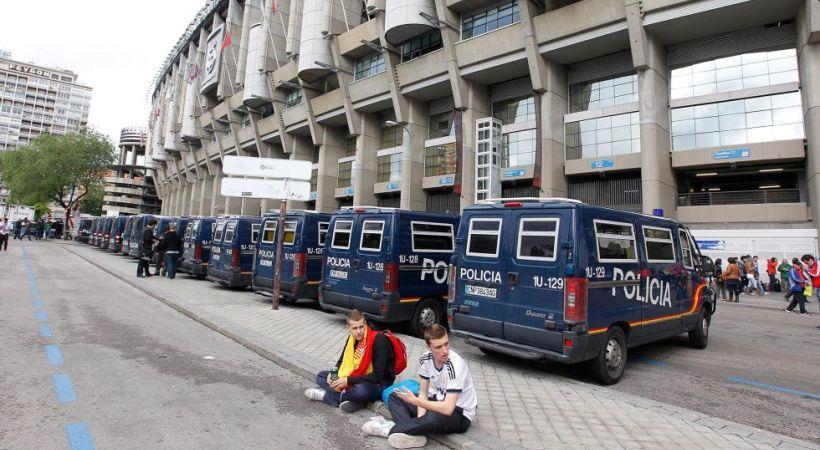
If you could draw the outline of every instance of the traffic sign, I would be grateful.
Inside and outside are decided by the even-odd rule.
[[[294,200],[301,201],[309,201],[311,189],[310,183],[306,181],[281,180],[245,179],[241,178],[223,178],[220,191],[222,196],[267,199]]]
[[[223,158],[223,173],[230,176],[248,176],[266,178],[273,178],[310,181],[313,163],[309,161],[282,159],[249,157],[243,157],[230,155]]]

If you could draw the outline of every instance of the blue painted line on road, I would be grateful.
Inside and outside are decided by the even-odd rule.
[[[744,384],[774,391],[810,398],[820,400],[820,394],[816,394],[808,392],[760,382],[754,381],[732,376],[727,378],[728,381],[738,383]]]
[[[63,358],[61,353],[59,349],[56,345],[47,345],[43,348],[45,348],[45,352],[49,363],[53,365],[61,365],[63,362]]]
[[[76,400],[77,398],[75,393],[74,393],[70,378],[67,374],[53,374],[53,380],[58,400],[62,404],[68,403]]]
[[[44,306],[44,302],[43,304],[42,300],[36,300],[32,302],[33,306],[38,309],[42,309]]]
[[[42,323],[39,324],[40,336],[43,338],[49,339],[53,337],[53,333],[51,328],[48,324]]]
[[[67,433],[71,450],[94,450],[94,445],[89,432],[87,424],[84,420],[83,422],[72,423],[67,425],[66,428]]]
[[[632,359],[632,362],[640,364],[644,364],[652,366],[661,367],[665,367],[669,365],[667,362],[663,361],[646,358],[640,357],[636,357]]]
[[[44,322],[48,321],[48,315],[44,312],[46,311],[38,310],[35,313],[36,317],[39,322]]]

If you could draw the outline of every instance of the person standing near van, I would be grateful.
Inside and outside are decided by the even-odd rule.
[[[309,400],[320,401],[334,407],[339,407],[344,413],[351,413],[366,407],[367,403],[379,400],[384,389],[392,385],[395,380],[394,368],[395,360],[395,353],[389,338],[367,325],[363,314],[355,309],[348,312],[346,318],[346,327],[349,334],[334,371],[323,370],[318,373],[315,380],[320,388],[309,388],[303,393]]]
[[[812,255],[805,254],[800,258],[806,275],[808,275],[807,280],[810,280],[813,292],[819,302],[820,300],[820,266]],[[809,298],[806,298],[806,303],[810,303]]]
[[[756,286],[755,271],[755,266],[754,262],[751,257],[752,256],[747,255],[742,261],[744,262],[744,269],[746,276],[747,281],[746,286],[746,293],[751,295],[757,290]]]
[[[137,269],[137,277],[148,277],[152,276],[150,272],[150,263],[153,251],[153,247],[155,239],[153,234],[154,228],[157,222],[155,219],[151,219],[142,231],[140,243],[141,244]]]
[[[8,221],[8,217],[4,217],[2,221],[0,221],[0,251],[7,251],[9,236],[11,232],[11,227]]]
[[[167,277],[170,279],[174,279],[176,274],[178,261],[182,248],[182,240],[176,229],[176,225],[171,223],[160,244],[165,255],[165,262]]]
[[[740,277],[740,269],[737,263],[737,259],[734,257],[728,257],[728,264],[722,275],[722,278],[726,284],[726,288],[729,292],[729,302],[739,302],[739,297],[742,286],[739,285]]]
[[[775,284],[777,280],[776,276],[777,272],[777,261],[776,257],[771,257],[767,262],[767,273],[769,277],[770,290],[773,290]]]
[[[803,266],[800,261],[796,257],[792,261],[792,267],[789,272],[790,289],[792,293],[792,299],[789,305],[785,310],[787,312],[793,312],[794,308],[799,305],[801,315],[807,316],[809,315],[805,308],[805,299],[804,290],[808,280],[803,272]]]
[[[721,258],[717,258],[714,263],[715,267],[714,273],[716,274],[714,277],[714,284],[715,294],[719,293],[722,300],[726,300],[726,286],[725,282],[722,277],[723,271],[723,264]]]
[[[791,291],[789,287],[789,277],[788,273],[791,268],[791,266],[786,258],[783,258],[780,264],[777,268],[778,273],[779,271],[782,287],[785,292],[784,297],[788,301],[791,295]]]
[[[362,430],[369,434],[388,438],[388,443],[395,448],[414,448],[426,446],[427,440],[426,435],[436,434],[465,433],[476,418],[477,398],[472,377],[466,362],[463,358],[450,348],[449,336],[445,327],[435,323],[425,331],[425,341],[428,349],[419,360],[418,374],[420,386],[419,394],[415,395],[407,389],[391,393],[387,402],[393,421],[381,420],[371,420],[363,425]]]

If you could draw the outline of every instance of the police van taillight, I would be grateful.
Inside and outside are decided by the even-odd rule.
[[[305,277],[306,273],[307,253],[295,253],[294,256],[293,273],[293,277]]]
[[[201,260],[202,256],[202,244],[195,244],[194,249],[194,254],[193,256],[195,260]]]
[[[449,267],[448,278],[448,303],[454,303],[456,295],[456,269],[457,269],[455,265],[451,264]]]
[[[398,292],[398,264],[393,262],[385,263],[384,292]]]
[[[572,323],[576,323],[585,322],[587,318],[587,282],[586,278],[567,277],[565,280],[564,317],[565,322]]]
[[[240,260],[241,252],[235,249],[233,249],[231,255],[231,267],[236,268],[240,267]]]

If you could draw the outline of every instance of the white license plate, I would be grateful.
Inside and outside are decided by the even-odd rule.
[[[330,277],[341,279],[348,279],[348,272],[344,271],[334,270],[330,270],[330,274],[329,272]]]
[[[497,289],[495,288],[480,287],[480,286],[465,285],[465,292],[467,295],[471,295],[495,299],[497,296]]]
[[[215,261],[219,261],[220,259],[220,255],[216,254],[212,255],[211,256],[211,260]]]
[[[272,267],[272,261],[270,260],[260,260],[259,263],[260,266],[265,266]]]

